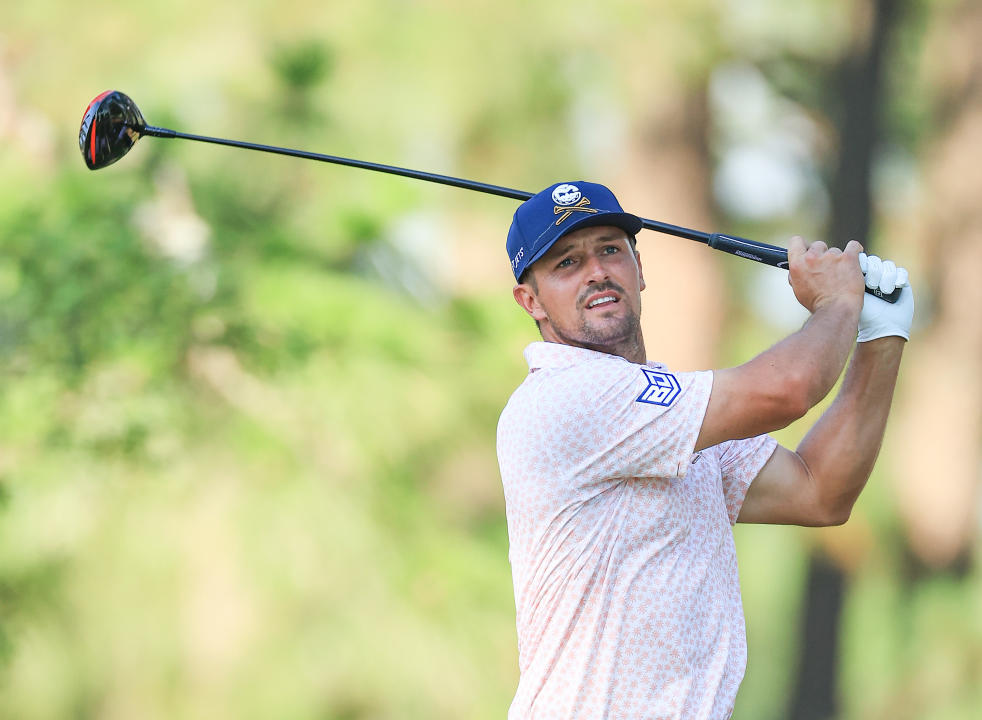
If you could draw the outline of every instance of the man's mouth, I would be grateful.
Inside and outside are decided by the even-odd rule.
[[[619,299],[614,292],[605,292],[589,299],[586,304],[586,309],[592,309],[607,306],[619,302]]]

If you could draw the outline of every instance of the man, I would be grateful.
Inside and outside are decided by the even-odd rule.
[[[525,350],[531,373],[508,401],[498,425],[498,455],[505,495],[516,605],[521,677],[509,718],[729,718],[746,665],[746,636],[731,526],[735,522],[829,525],[844,523],[872,468],[880,445],[914,306],[909,285],[894,306],[864,292],[864,283],[888,292],[907,284],[905,270],[865,255],[856,241],[841,250],[792,238],[789,249],[790,281],[798,301],[812,313],[801,329],[742,366],[709,372],[674,373],[648,360],[639,322],[644,276],[633,236],[642,228],[640,219],[624,212],[609,189],[587,182],[553,184],[517,208],[506,245],[516,280],[514,299],[536,321],[543,339]],[[855,345],[855,351],[836,399],[793,452],[765,435],[800,418],[832,389]]]

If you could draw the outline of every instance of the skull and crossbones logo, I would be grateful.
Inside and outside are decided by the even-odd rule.
[[[577,186],[570,184],[562,184],[553,189],[552,198],[557,205],[567,206],[572,205],[578,201],[581,197],[581,193]]]

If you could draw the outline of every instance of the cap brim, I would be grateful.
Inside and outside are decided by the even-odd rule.
[[[643,227],[642,221],[639,217],[632,214],[620,212],[605,212],[590,215],[580,218],[564,229],[556,238],[539,249],[525,265],[523,272],[527,270],[537,261],[562,237],[574,231],[588,227],[607,226],[618,227],[634,237]]]
[[[586,216],[573,223],[560,234],[557,239],[576,230],[588,227],[603,226],[607,225],[617,227],[632,235],[636,235],[643,228],[642,219],[632,214],[620,212],[605,212]]]

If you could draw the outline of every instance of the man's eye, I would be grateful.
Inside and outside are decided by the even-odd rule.
[[[571,258],[564,258],[564,259],[560,261],[557,265],[558,268],[569,267],[572,263],[573,262]]]
[[[613,254],[619,252],[619,248],[616,246],[610,245],[612,246],[604,246],[603,252],[607,254]]]

